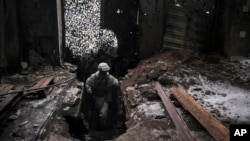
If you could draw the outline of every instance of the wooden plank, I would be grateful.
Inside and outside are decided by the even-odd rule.
[[[35,93],[41,98],[46,97],[47,91],[44,89],[38,89],[38,88],[42,88],[47,86],[53,83],[54,76],[48,76],[50,77],[45,77],[41,79],[32,87],[29,89],[37,89],[39,90],[32,90],[27,92],[29,93],[25,96],[27,96],[33,93],[33,94]]]
[[[36,85],[33,86],[32,89],[37,88],[44,87],[48,85],[53,79],[55,77],[51,76],[49,77],[45,77],[39,80],[36,84]]]
[[[50,84],[51,84],[51,83],[54,78],[53,76],[49,77],[46,77],[42,84],[41,83],[41,87],[44,87]]]
[[[16,94],[12,94],[6,95],[5,99],[3,99],[5,100],[1,102],[0,105],[0,111],[2,111],[8,104],[10,102],[19,94],[17,92]],[[23,85],[22,87],[20,86],[16,88],[15,91],[18,91],[23,89]]]
[[[39,80],[32,88],[33,89],[40,88],[42,84],[43,84],[46,79],[47,78],[43,78]]]
[[[217,141],[229,141],[229,130],[225,127],[216,119],[209,113],[197,102],[183,89],[181,88],[173,87],[170,89],[171,91],[185,109],[189,111],[204,127]]]
[[[171,118],[175,125],[181,139],[181,140],[186,141],[195,141],[194,137],[191,135],[190,131],[182,118],[181,118],[176,110],[175,106],[174,106],[169,98],[168,98],[161,85],[159,82],[155,82],[155,86],[159,96],[160,96],[163,103]]]
[[[0,95],[3,94],[8,93],[8,91],[12,89],[14,86],[13,85],[5,84],[1,84],[0,91]]]
[[[15,94],[6,95],[4,100],[0,103],[0,121],[5,115],[6,117],[6,115],[8,112],[7,108],[12,108],[12,106],[13,106],[21,99],[21,95],[20,97],[19,93],[13,93]],[[17,86],[14,91],[21,91],[24,87],[25,86]]]
[[[0,90],[4,89],[7,85],[8,84],[0,84]]]

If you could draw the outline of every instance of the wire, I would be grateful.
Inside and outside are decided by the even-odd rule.
[[[11,95],[9,94],[14,94],[22,92],[32,91],[41,90],[48,88],[57,86],[71,81],[77,77],[75,76],[65,81],[51,85],[43,87],[30,89],[23,90],[10,92],[8,93],[1,94],[0,96]]]

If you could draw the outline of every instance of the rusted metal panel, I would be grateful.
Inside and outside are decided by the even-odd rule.
[[[184,121],[179,115],[171,101],[167,96],[164,91],[160,83],[158,82],[156,82],[155,85],[157,91],[159,96],[160,96],[164,105],[168,112],[178,131],[180,138],[184,141],[195,141],[194,137],[191,135],[190,131]]]
[[[229,130],[225,127],[216,119],[209,113],[198,103],[183,89],[181,88],[173,87],[169,90],[171,90],[173,94],[178,100],[184,108],[190,112],[203,126],[217,141],[229,141]]]

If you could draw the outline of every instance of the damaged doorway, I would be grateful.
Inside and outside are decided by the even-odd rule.
[[[127,69],[131,68],[136,66],[139,60],[139,46],[138,42],[139,36],[139,0],[102,0],[101,7],[101,28],[113,30],[116,35],[118,42],[118,55],[116,60],[115,61],[116,66],[116,70],[119,75],[123,76],[127,73]]]
[[[66,58],[72,62],[78,65],[78,75],[81,80],[85,80],[88,75],[91,74],[96,67],[98,62],[104,61],[111,65],[112,70],[112,74],[118,77],[123,76],[127,73],[127,69],[135,66],[138,62],[137,52],[138,48],[138,19],[137,15],[138,9],[138,0],[122,1],[106,0],[102,1],[98,0],[65,0],[64,4],[65,14],[65,25],[66,53]]]

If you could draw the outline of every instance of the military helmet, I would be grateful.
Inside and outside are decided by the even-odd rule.
[[[107,63],[103,62],[98,65],[98,69],[101,71],[109,71],[110,69],[109,65]]]

